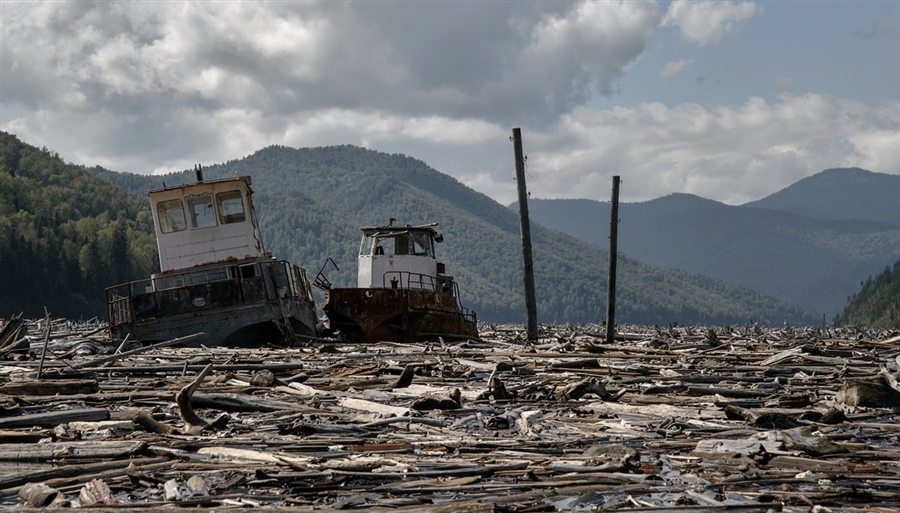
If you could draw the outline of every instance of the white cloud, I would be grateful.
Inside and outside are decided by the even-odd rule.
[[[668,107],[661,104],[643,104],[636,107],[605,110],[579,108],[564,119],[550,139],[528,150],[531,176],[529,188],[535,196],[555,198],[579,196],[602,200],[607,199],[611,176],[617,174],[623,177],[622,201],[643,201],[676,192],[687,192],[733,204],[741,204],[774,192],[804,177],[828,168],[857,166],[877,172],[898,172],[900,166],[900,101],[891,102],[879,109],[872,109],[860,103],[823,95],[782,95],[778,102],[770,103],[754,97],[738,107],[706,107],[691,103]]]
[[[693,1],[689,0],[676,0],[671,3],[662,23],[665,26],[674,26],[678,28],[683,38],[701,45],[719,41],[725,33],[733,30],[738,23],[743,22],[761,13],[762,9],[757,4],[748,1],[737,3],[732,1],[708,0]]]
[[[693,59],[683,59],[676,61],[672,61],[665,64],[659,75],[665,78],[670,78],[681,74],[688,66],[694,62]]]

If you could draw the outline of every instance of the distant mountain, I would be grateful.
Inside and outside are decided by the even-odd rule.
[[[896,207],[900,193],[900,175],[876,173],[858,168],[829,169],[803,179],[771,195],[756,201],[745,204],[744,206],[791,212],[820,219],[865,220],[887,222],[900,225],[900,208]]]
[[[296,149],[273,145],[241,159],[204,167],[205,179],[250,174],[267,249],[305,267],[313,276],[330,256],[341,270],[325,269],[335,287],[355,284],[356,253],[361,235],[359,226],[385,223],[391,217],[410,224],[438,221],[447,241],[438,247],[439,255],[460,284],[463,302],[485,320],[497,322],[523,322],[524,314],[520,234],[516,215],[501,205],[415,159],[401,155],[391,155],[350,146]],[[745,324],[751,321],[778,325],[785,319],[795,324],[819,323],[814,315],[743,288],[686,272],[659,269],[626,257],[619,259],[617,322],[641,324]],[[543,323],[599,322],[605,315],[607,253],[579,240],[535,225],[533,235],[539,321]],[[114,173],[95,167],[89,171],[137,194],[152,188],[195,180],[193,171],[153,177]]]
[[[775,210],[744,206],[730,206],[688,194],[675,194],[647,202],[619,204],[619,251],[649,264],[701,274],[751,289],[789,303],[832,317],[844,307],[848,296],[857,290],[860,282],[900,258],[900,225],[882,221],[817,218],[796,214],[785,209]],[[604,248],[608,246],[609,203],[588,200],[538,200],[529,200],[530,215],[535,222]],[[852,181],[867,174],[877,176],[880,184],[883,176],[848,169]],[[883,202],[871,211],[896,211],[892,202]],[[831,170],[821,173],[831,177],[828,181],[841,181],[833,175],[843,172]],[[804,204],[803,196],[796,196],[797,204]]]

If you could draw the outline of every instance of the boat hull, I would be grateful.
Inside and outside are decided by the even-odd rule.
[[[404,343],[438,339],[438,337],[460,339],[477,337],[477,328],[474,316],[466,315],[459,307],[457,299],[454,295],[429,290],[409,289],[385,289],[345,288],[327,290],[323,309],[328,317],[331,330],[349,340],[361,343],[373,343],[381,341],[390,341]]]
[[[205,336],[192,340],[192,345],[225,346],[247,346],[291,343],[302,337],[316,335],[316,310],[304,271],[288,262],[262,259],[219,263],[177,273],[164,273],[150,280],[125,284],[107,289],[111,336],[118,339],[127,336],[143,342],[165,341],[202,332]]]
[[[123,338],[130,333],[132,339],[148,342],[166,341],[202,332],[204,336],[193,340],[189,345],[198,346],[203,345],[212,346],[247,347],[269,344],[289,344],[295,336],[315,336],[315,311],[307,304],[294,300],[285,300],[284,304],[268,303],[229,306],[206,310],[201,313],[187,313],[140,319],[117,327],[112,334],[114,338]],[[287,310],[287,315],[283,315],[283,309]]]

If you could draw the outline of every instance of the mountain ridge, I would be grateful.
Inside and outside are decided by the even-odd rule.
[[[845,304],[847,296],[855,292],[860,281],[900,259],[900,225],[887,221],[879,214],[864,218],[865,210],[849,208],[839,218],[818,218],[792,211],[785,204],[778,209],[762,208],[758,202],[737,206],[727,205],[694,195],[679,193],[639,203],[620,203],[619,251],[653,265],[686,270],[737,284],[820,313],[834,316]],[[590,200],[536,200],[528,201],[532,220],[599,246],[608,244],[605,230],[589,229],[571,219],[608,219],[609,203]],[[778,200],[802,197],[804,189],[809,194],[821,194],[804,188],[804,184],[818,184],[823,181],[813,178],[790,186],[791,196],[772,195]],[[823,170],[831,190],[839,190],[842,170]],[[879,188],[885,187],[877,174],[855,169],[849,171],[850,178],[857,181],[860,176],[877,176]],[[898,188],[887,192],[900,194],[900,178],[888,180]],[[892,210],[883,204],[871,211]]]
[[[900,224],[900,209],[884,208],[884,205],[890,205],[896,201],[896,195],[900,188],[900,175],[878,173],[854,167],[855,168],[830,168],[800,180],[783,189],[761,199],[746,203],[742,206],[787,211],[822,219],[869,220]]]

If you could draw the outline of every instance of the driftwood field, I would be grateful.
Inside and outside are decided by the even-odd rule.
[[[0,507],[18,509],[90,507],[95,511],[252,508],[298,511],[330,510],[452,512],[629,511],[639,512],[900,511],[900,388],[896,384],[900,335],[849,328],[674,327],[619,326],[614,344],[606,344],[603,325],[541,326],[537,343],[526,342],[522,326],[480,324],[478,339],[407,344],[385,342],[363,345],[314,338],[287,348],[181,348],[176,345],[149,346],[108,338],[103,323],[37,320],[0,322]]]

